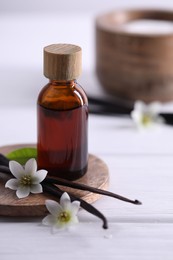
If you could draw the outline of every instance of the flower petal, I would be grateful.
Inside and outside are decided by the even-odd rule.
[[[78,201],[74,201],[71,203],[73,215],[74,213],[76,215],[78,211],[80,206],[80,202]]]
[[[30,191],[30,192],[35,194],[40,193],[44,192],[43,191],[42,185],[40,184],[33,184],[32,186],[31,184]]]
[[[55,225],[56,221],[56,219],[53,215],[49,214],[49,215],[45,217],[42,221],[42,224],[47,226],[51,226]]]
[[[19,185],[19,181],[18,180],[13,178],[13,179],[8,180],[5,185],[6,188],[9,188],[13,190],[17,190]]]
[[[35,159],[33,158],[32,158],[28,160],[25,165],[25,174],[30,174],[30,175],[34,174],[37,170],[37,163]]]
[[[135,123],[140,123],[141,122],[142,114],[138,111],[136,110],[134,110],[131,112],[131,116]]]
[[[165,123],[165,119],[161,116],[157,116],[155,120],[156,123],[160,124],[164,124]]]
[[[12,174],[18,179],[19,179],[23,176],[24,172],[24,169],[18,162],[14,161],[10,161],[9,163],[9,167]]]
[[[60,200],[60,205],[62,206],[63,210],[67,210],[67,209],[71,210],[71,201],[69,196],[67,192],[64,192],[61,197]]]
[[[146,112],[147,106],[143,101],[136,101],[134,105],[134,110],[136,110],[140,112]]]
[[[65,221],[65,223],[58,221],[57,221],[53,227],[54,232],[56,229],[64,229],[69,225],[69,221],[67,224]]]
[[[37,184],[43,181],[45,178],[47,174],[47,171],[45,170],[41,170],[37,171],[34,175],[33,182],[31,183],[36,184]]]
[[[53,216],[57,217],[58,214],[63,210],[60,204],[55,201],[51,200],[46,200],[45,203],[48,210]]]
[[[158,102],[152,102],[152,103],[148,105],[148,109],[149,113],[150,113],[154,115],[158,114],[159,112],[159,108],[160,110],[161,104]]]
[[[71,216],[69,221],[67,222],[62,222],[58,220],[57,220],[55,225],[53,226],[57,229],[64,229],[68,228],[73,225],[78,223],[79,221],[78,222],[78,217],[76,216]]]
[[[22,187],[20,186],[16,192],[17,197],[20,198],[24,198],[28,196],[30,192],[30,187],[26,186]]]
[[[69,224],[71,225],[79,223],[78,217],[77,216],[73,216],[73,218],[72,216]]]

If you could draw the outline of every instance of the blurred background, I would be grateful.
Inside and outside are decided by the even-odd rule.
[[[44,46],[54,43],[70,43],[80,45],[83,50],[83,74],[79,81],[85,89],[87,93],[98,93],[102,91],[94,74],[95,70],[95,20],[96,16],[106,12],[120,9],[145,8],[163,9],[168,10],[173,10],[173,0],[158,1],[154,0],[145,0],[143,3],[138,0],[125,0],[121,1],[109,0],[90,0],[86,1],[76,0],[71,1],[67,0],[14,0],[0,0],[0,34],[1,32],[0,43],[0,106],[28,106],[36,104],[37,96],[41,88],[46,84],[47,80],[43,75],[42,71],[43,67],[43,55],[42,51]]]

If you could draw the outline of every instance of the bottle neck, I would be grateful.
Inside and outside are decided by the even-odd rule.
[[[76,79],[72,80],[50,80],[48,81],[52,84],[50,85],[59,86],[65,86],[63,85],[71,87],[72,86],[76,84]]]

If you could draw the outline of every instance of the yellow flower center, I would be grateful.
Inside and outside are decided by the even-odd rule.
[[[30,186],[32,183],[32,179],[30,175],[25,175],[21,178],[20,183],[22,186]]]
[[[152,121],[151,116],[150,116],[146,114],[144,114],[141,119],[142,124],[145,125],[149,125]]]
[[[71,217],[69,213],[65,211],[64,211],[60,213],[58,217],[58,220],[61,222],[68,222],[69,221]]]

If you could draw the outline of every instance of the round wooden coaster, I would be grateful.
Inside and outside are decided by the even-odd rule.
[[[44,216],[47,212],[45,205],[45,199],[51,199],[56,200],[56,198],[46,193],[42,194],[31,194],[26,198],[22,199],[18,199],[16,196],[15,191],[5,188],[5,184],[9,177],[4,174],[0,174],[0,216],[22,216],[31,217],[40,216]],[[106,190],[108,186],[109,178],[108,168],[106,164],[102,160],[95,156],[90,154],[88,164],[88,170],[86,174],[81,178],[74,182],[85,184],[89,186]],[[100,195],[96,194],[86,191],[76,190],[76,189],[59,186],[62,189],[83,199],[89,203],[93,202],[100,198]],[[0,147],[0,153],[5,154],[9,153],[13,150],[24,147],[35,147],[35,144],[21,144],[17,145],[12,145]]]

